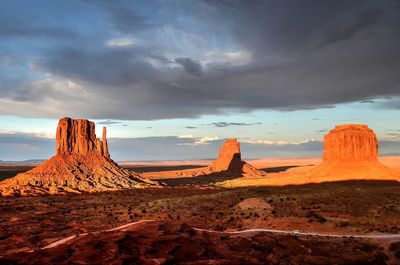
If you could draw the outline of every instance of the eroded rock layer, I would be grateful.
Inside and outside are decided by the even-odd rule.
[[[107,128],[103,127],[103,140],[96,138],[95,129],[95,123],[84,119],[76,119],[76,120],[66,117],[61,119],[60,119],[57,127],[56,138],[56,151],[57,155],[65,155],[78,154],[83,155],[96,154],[104,156],[109,158],[108,148],[106,136],[106,129]]]
[[[324,136],[324,146],[323,161],[378,161],[378,145],[375,133],[366,125],[350,124],[346,125],[339,125]]]
[[[106,128],[103,128],[103,140],[96,138],[95,131],[95,124],[87,120],[80,119],[76,120],[68,118],[61,118],[57,127],[56,142],[56,155],[33,169],[24,173],[19,174],[13,178],[0,182],[0,195],[4,196],[21,195],[59,194],[70,193],[110,191],[133,188],[142,188],[150,186],[159,186],[156,182],[148,180],[137,174],[121,168],[113,161],[110,158],[106,136]]]

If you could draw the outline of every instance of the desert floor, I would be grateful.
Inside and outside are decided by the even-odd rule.
[[[400,183],[393,181],[351,181],[278,187],[253,187],[227,188],[210,185],[220,180],[211,178],[199,183],[193,178],[169,179],[161,179],[171,186],[161,189],[131,190],[107,193],[55,196],[8,198],[0,198],[0,264],[178,264],[400,264],[400,237],[380,239],[364,239],[353,237],[328,237],[299,235],[296,230],[303,232],[346,235],[363,235],[400,234]],[[268,172],[284,172],[289,168],[315,164],[318,160],[307,159],[269,160],[249,161]],[[141,172],[192,168],[191,164],[169,164],[123,165]],[[222,233],[253,228],[266,228],[295,232],[288,234],[261,232],[238,234]],[[141,220],[153,220],[124,230],[103,231]],[[87,232],[53,248],[41,249],[58,240]],[[397,158],[383,158],[382,162],[398,170]],[[10,176],[22,168],[9,167],[1,169]],[[196,229],[205,229],[211,231],[201,231]]]

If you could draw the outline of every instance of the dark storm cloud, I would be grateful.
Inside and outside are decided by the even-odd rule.
[[[371,104],[376,102],[372,100],[365,100],[358,102],[363,104],[366,103],[370,103]]]
[[[115,0],[117,1],[92,1],[98,3],[106,9],[110,18],[110,21],[113,27],[120,31],[130,33],[134,32],[148,29],[154,25],[148,22],[148,18],[146,16],[142,15],[135,11],[135,7],[131,6],[127,3],[123,1]]]
[[[201,76],[202,74],[202,68],[201,64],[195,61],[190,58],[176,58],[175,61],[177,63],[183,67],[186,73],[187,73],[190,75],[197,76]]]
[[[379,18],[383,13],[378,9],[373,7],[368,7],[370,8],[363,9],[353,17],[349,18],[349,21],[345,25],[342,20],[341,24],[334,24],[328,27],[325,33],[325,41],[322,45],[326,44],[327,45],[340,41],[348,40],[355,36],[358,32],[378,22]]]
[[[33,18],[26,22],[18,11],[0,8],[0,37],[0,48],[6,52],[25,54],[23,70],[0,61],[0,97],[7,99],[0,112],[24,116],[58,117],[66,115],[105,119],[156,119],[194,117],[206,114],[220,114],[226,109],[249,111],[259,109],[272,109],[286,111],[302,109],[331,108],[338,104],[348,102],[368,102],[378,98],[400,96],[400,54],[397,47],[400,42],[400,13],[395,1],[370,1],[366,0],[342,1],[176,1],[169,2],[89,1],[74,3],[65,2],[61,7],[42,0],[43,9],[27,9]],[[54,89],[63,81],[80,87],[81,94],[70,88]],[[52,77],[49,82],[37,82],[39,74]],[[35,46],[19,36],[35,36]],[[385,104],[386,108],[399,109],[398,101]],[[37,107],[38,102],[47,102],[49,111]],[[24,108],[12,108],[13,102],[24,103]],[[122,43],[108,41],[122,38]],[[76,14],[69,10],[86,10]],[[50,38],[67,41],[45,41]],[[124,44],[124,38],[128,39],[129,46]],[[69,5],[75,5],[66,9],[69,13],[62,12]],[[12,72],[18,79],[10,78]],[[31,57],[36,58],[33,65]]]

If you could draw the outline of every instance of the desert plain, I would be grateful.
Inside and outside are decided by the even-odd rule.
[[[234,138],[225,139],[214,161],[117,162],[112,160],[108,147],[107,131],[104,126],[102,139],[96,138],[94,122],[66,117],[59,120],[56,132],[56,155],[37,165],[7,163],[0,167],[0,263],[5,264],[399,264],[400,257],[400,157],[378,157],[378,144],[375,133],[366,125],[350,124],[337,126],[324,137],[323,158],[263,159],[244,161],[239,142]]]
[[[0,262],[4,264],[225,264],[398,264],[400,256],[400,237],[388,238],[358,238],[357,235],[400,234],[400,183],[395,181],[360,180],[276,187],[270,186],[225,187],[216,185],[221,179],[212,177],[200,182],[193,178],[168,178],[178,170],[206,166],[208,161],[165,161],[160,163],[154,162],[140,162],[122,163],[124,168],[147,175],[164,175],[159,180],[166,183],[167,187],[84,194],[75,194],[32,197],[13,197],[0,199]],[[263,159],[247,161],[271,175],[289,174],[290,170],[308,169],[321,161],[317,157],[296,159]],[[399,172],[400,157],[381,157],[379,161]],[[10,177],[18,171],[26,171],[28,167],[2,166],[2,176]],[[266,232],[228,233],[254,228],[263,228],[286,231],[288,233]],[[51,248],[42,248],[74,235],[78,236]],[[130,223],[134,224],[120,230],[104,232]],[[311,234],[300,235],[299,231]]]

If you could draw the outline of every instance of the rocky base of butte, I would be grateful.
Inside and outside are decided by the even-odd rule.
[[[0,196],[54,194],[109,191],[133,188],[142,188],[150,186],[157,186],[157,183],[146,179],[137,174],[121,168],[113,161],[110,158],[106,135],[106,128],[103,128],[103,140],[96,138],[95,131],[95,124],[87,120],[81,119],[76,120],[68,118],[61,118],[58,124],[56,136],[56,148],[57,154],[53,157],[31,170],[4,181],[0,183]]]

